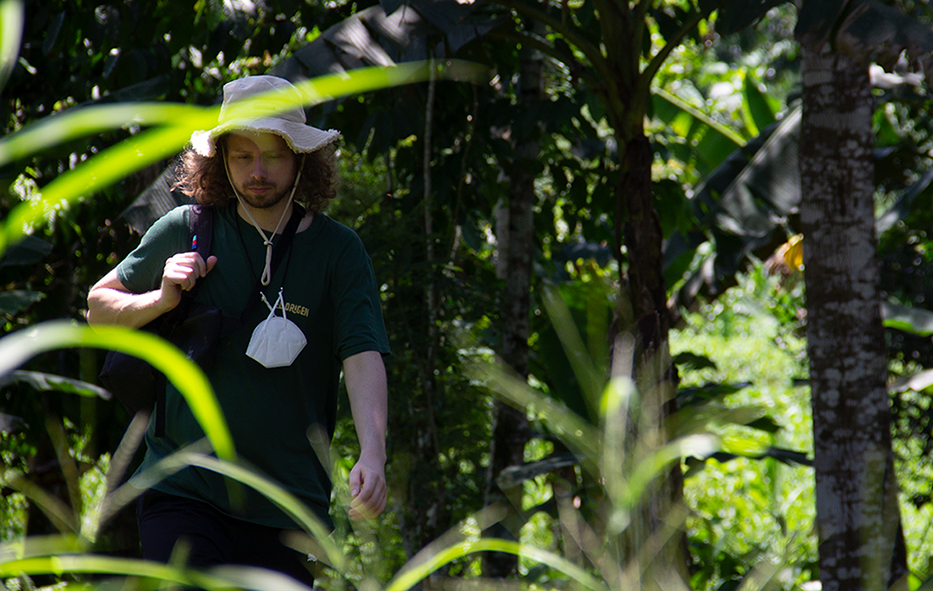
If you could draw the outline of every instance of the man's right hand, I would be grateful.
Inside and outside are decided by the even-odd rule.
[[[164,267],[161,286],[161,296],[163,306],[168,310],[174,309],[180,301],[182,291],[189,291],[194,288],[198,280],[206,276],[213,268],[217,261],[217,257],[212,255],[205,261],[197,252],[181,252],[167,259]]]
[[[197,252],[184,252],[171,256],[165,263],[160,289],[138,294],[130,292],[120,281],[117,271],[113,269],[91,288],[88,295],[88,308],[87,321],[93,325],[111,324],[138,328],[147,324],[156,318],[173,309],[180,303],[182,291],[191,290],[198,281],[213,269],[217,261],[217,256],[209,256],[206,262]]]

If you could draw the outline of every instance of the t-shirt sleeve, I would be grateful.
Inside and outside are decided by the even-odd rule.
[[[358,236],[353,233],[334,268],[335,341],[336,354],[342,360],[361,352],[370,351],[377,351],[385,355],[390,352],[382,314],[378,285],[376,281],[370,257]]]
[[[188,222],[188,206],[181,206],[174,209],[155,222],[143,236],[140,243],[117,267],[118,278],[131,293],[142,293],[153,290],[159,287],[166,259],[173,255],[190,249]]]

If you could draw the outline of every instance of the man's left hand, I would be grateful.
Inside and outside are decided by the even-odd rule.
[[[371,519],[377,517],[385,510],[387,499],[387,487],[385,479],[384,462],[371,461],[361,458],[355,465],[351,471],[349,477],[350,490],[352,498],[350,506],[349,515],[353,520]]]

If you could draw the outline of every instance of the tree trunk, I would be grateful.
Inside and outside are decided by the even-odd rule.
[[[527,137],[519,137],[517,127],[512,130],[515,152],[511,167],[507,225],[504,242],[500,242],[500,274],[505,280],[505,291],[502,298],[501,317],[503,325],[500,355],[505,363],[522,376],[528,376],[530,297],[534,236],[533,208],[535,197],[535,163],[540,148],[537,134]],[[503,504],[508,510],[506,517],[488,532],[492,537],[515,538],[521,525],[520,521],[522,485],[501,491],[495,480],[505,468],[524,464],[524,448],[531,434],[525,412],[498,401],[494,408],[493,430],[487,479],[486,505]],[[524,48],[520,50],[521,66],[519,94],[521,103],[526,104],[542,100],[542,57],[530,49]],[[485,556],[483,570],[487,577],[502,578],[517,574],[517,556],[501,553],[490,553]]]
[[[814,432],[814,455],[820,576],[823,591],[888,589],[906,573],[906,555],[900,524],[897,484],[891,448],[889,401],[885,385],[887,371],[884,334],[880,310],[880,288],[875,236],[872,119],[873,109],[868,63],[825,49],[803,53],[803,105],[800,151],[802,201],[801,218],[805,241],[804,255],[808,321],[807,331]]]
[[[639,413],[627,415],[624,457],[629,461],[643,459],[632,455],[637,450],[657,450],[668,442],[664,421],[676,410],[676,372],[671,360],[668,341],[670,322],[665,281],[663,275],[663,236],[653,200],[650,169],[652,154],[649,140],[640,129],[626,138],[617,134],[625,151],[622,157],[622,173],[617,199],[617,242],[623,283],[617,315],[617,331],[632,333],[636,340],[632,377],[637,383]],[[684,495],[680,465],[674,465],[643,499],[621,541],[620,561],[632,560],[653,536],[667,528],[665,522]],[[674,534],[669,536],[650,566],[646,565],[642,584],[645,589],[681,589],[688,579],[686,536]],[[634,465],[627,463],[626,470],[632,470]]]

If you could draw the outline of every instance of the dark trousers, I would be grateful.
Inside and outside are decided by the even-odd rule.
[[[186,565],[199,569],[222,565],[240,565],[260,567],[285,573],[312,588],[314,579],[306,556],[282,544],[280,538],[283,530],[251,523],[231,517],[220,512],[207,503],[153,491],[146,491],[139,500],[137,511],[143,559],[168,563],[177,542],[185,543],[188,550]]]

